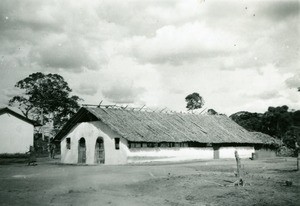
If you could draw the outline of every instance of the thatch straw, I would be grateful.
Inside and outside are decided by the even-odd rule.
[[[263,144],[278,146],[282,144],[282,141],[278,139],[276,139],[273,137],[267,134],[259,132],[251,132],[251,134],[263,142]]]
[[[127,140],[137,142],[184,142],[191,141],[203,143],[249,143],[260,144],[264,143],[261,139],[257,138],[227,117],[220,115],[211,115],[209,116],[203,115],[175,113],[161,113],[141,111],[137,111],[109,108],[82,108],[95,116],[96,118],[104,123]]]

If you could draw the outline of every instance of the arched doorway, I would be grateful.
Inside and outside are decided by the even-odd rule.
[[[95,163],[98,164],[104,164],[105,162],[105,157],[104,142],[102,137],[98,137],[96,141],[95,148]]]
[[[84,138],[83,137],[79,140],[78,149],[78,163],[86,163],[86,143]]]

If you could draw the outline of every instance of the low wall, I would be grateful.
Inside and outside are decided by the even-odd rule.
[[[258,159],[271,158],[275,158],[276,156],[276,151],[271,149],[264,148],[260,148],[262,149],[255,150],[256,156]]]
[[[237,151],[239,155],[240,158],[248,158],[252,157],[252,153],[256,152],[255,151],[254,147],[248,146],[245,146],[241,147],[220,147],[219,150],[219,157],[220,159],[231,158],[235,158],[235,151]]]
[[[127,157],[127,162],[130,163],[139,163],[155,161],[178,161],[187,160],[208,159],[213,159],[213,150],[211,147],[203,148],[176,148],[172,147],[174,148],[132,148],[128,150]]]

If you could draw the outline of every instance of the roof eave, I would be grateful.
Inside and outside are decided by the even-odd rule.
[[[0,111],[0,115],[6,113],[8,113],[28,123],[33,125],[34,126],[43,126],[37,122],[30,119],[17,113],[18,112],[15,112],[7,107],[4,108],[3,107]]]

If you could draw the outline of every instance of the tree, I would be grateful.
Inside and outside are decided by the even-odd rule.
[[[218,111],[217,113],[214,109],[208,109],[207,113],[210,115],[218,115]]]
[[[288,111],[288,107],[285,105],[277,107],[269,107],[267,112],[264,113],[262,117],[262,132],[263,132],[272,136],[282,137],[288,130],[289,128],[293,123],[292,117],[292,113]]]
[[[45,74],[38,72],[32,74],[16,83],[15,87],[22,89],[25,92],[21,95],[15,96],[9,101],[9,105],[13,106],[14,105],[18,107],[26,117],[30,118],[34,120],[42,123],[46,123],[52,120],[54,125],[54,128],[58,129],[62,127],[69,117],[74,114],[80,107],[78,102],[81,100],[78,96],[69,96],[72,91],[63,77],[57,74]]]
[[[268,134],[276,138],[283,140],[283,143],[290,148],[295,148],[295,143],[300,144],[300,110],[293,110],[289,111],[287,105],[275,107],[269,107],[267,111],[263,114],[257,113],[252,113],[244,111],[238,112],[230,116],[231,119],[249,131],[256,131]]]
[[[261,131],[262,119],[261,120],[262,114],[256,113],[251,113],[246,111],[242,111],[231,115],[230,114],[230,118],[241,126],[248,130],[249,131]]]
[[[192,110],[202,108],[202,107],[204,104],[204,99],[198,94],[200,93],[192,93],[185,97],[185,101],[187,102],[186,108],[189,110]]]

